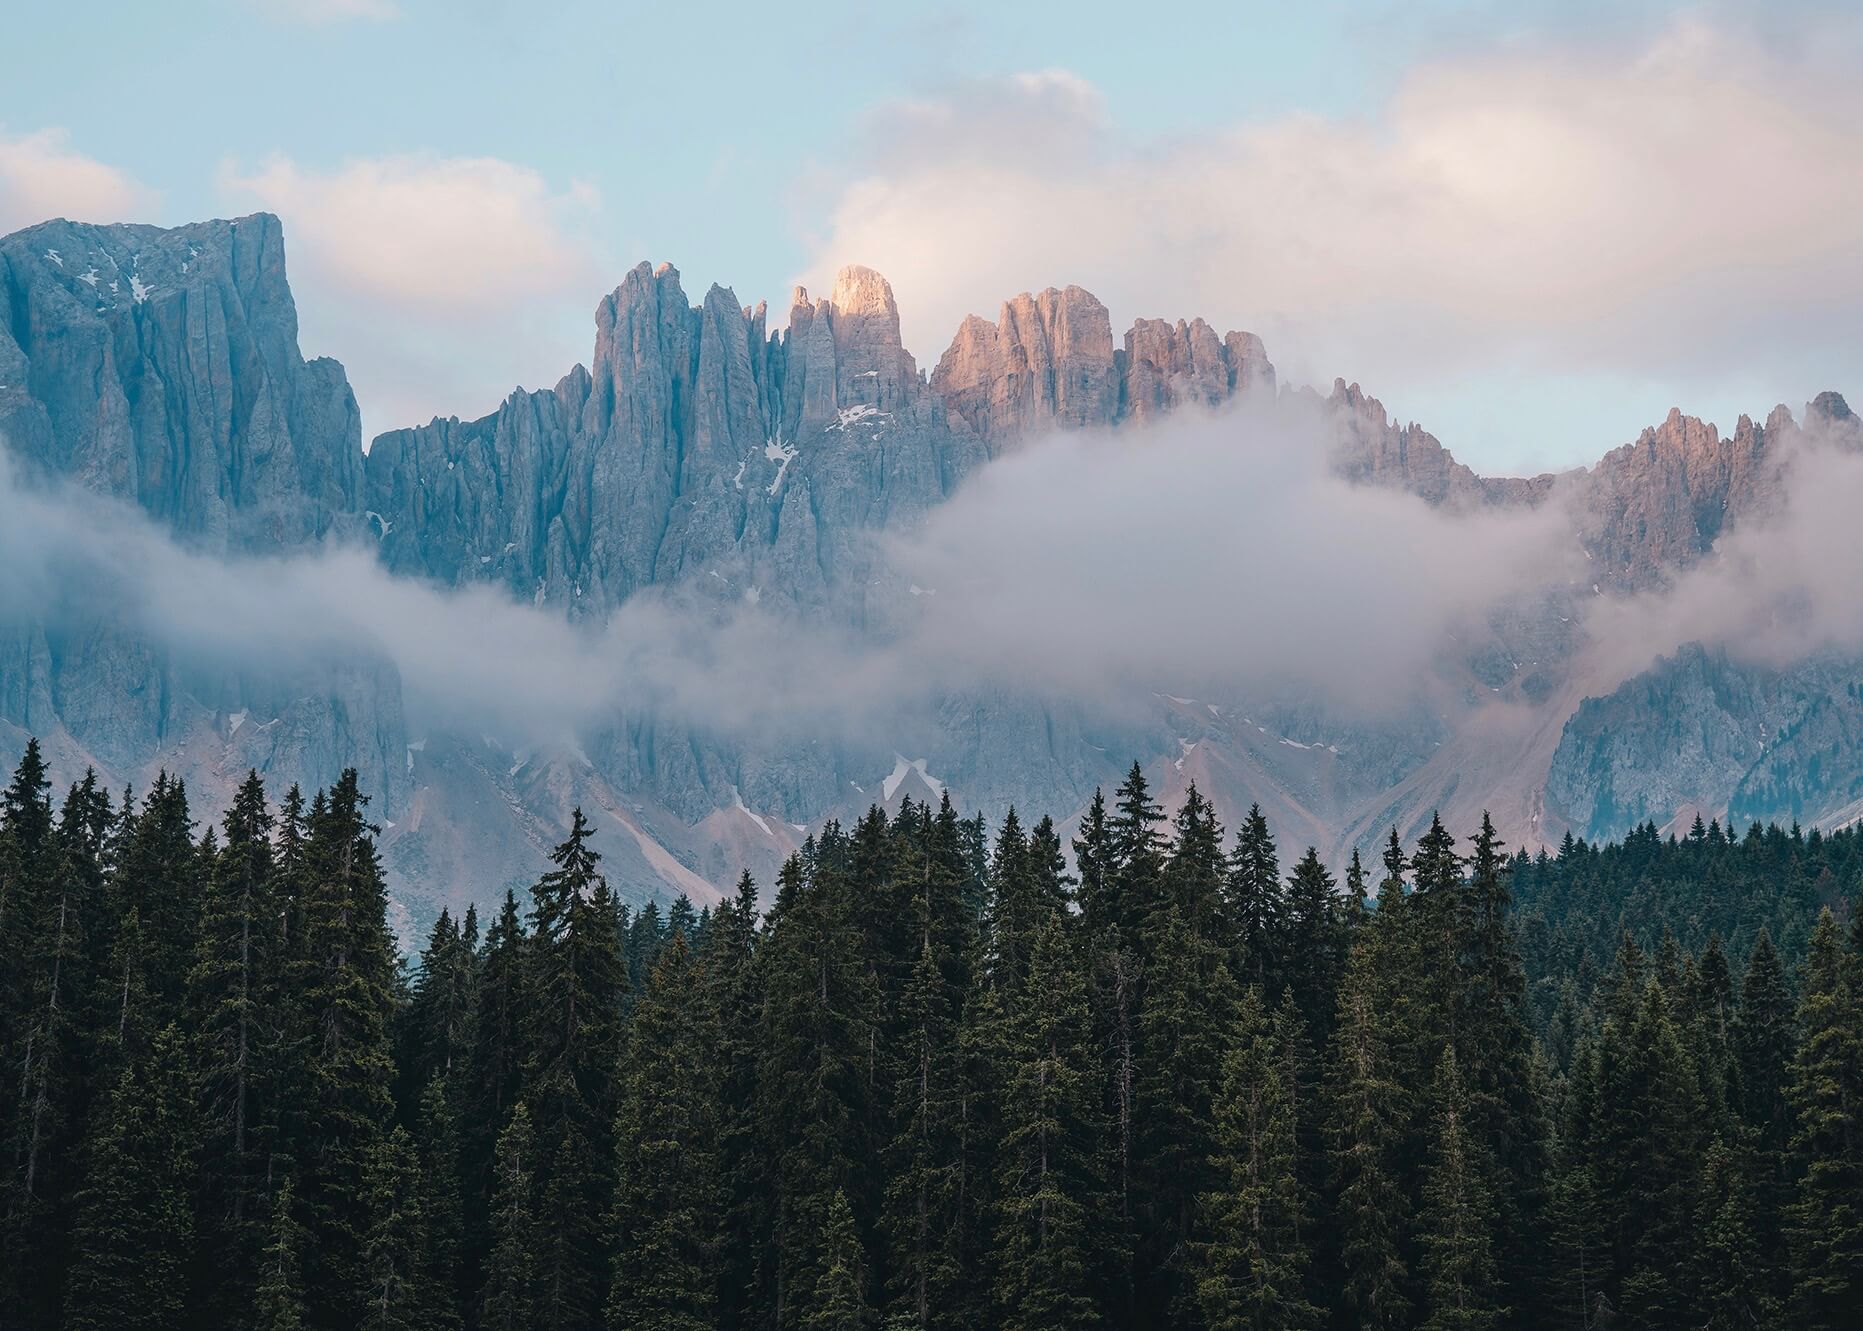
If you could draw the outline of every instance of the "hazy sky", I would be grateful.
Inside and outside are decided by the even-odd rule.
[[[10,14],[8,76],[0,90],[0,232],[52,216],[170,223],[268,208],[283,215],[307,354],[335,354],[351,370],[370,433],[442,414],[483,414],[513,385],[545,386],[589,352],[595,303],[638,258],[674,261],[695,301],[713,280],[783,310],[790,283],[864,261],[893,278],[910,349],[929,367],[966,311],[989,315],[1015,291],[1079,281],[1109,303],[1117,334],[1136,316],[1194,316],[1259,332],[1287,378],[1353,379],[1485,471],[1586,462],[1677,405],[1722,423],[1835,386],[1863,397],[1863,95],[1854,76],[1863,24],[1839,5],[1181,2],[1165,9],[1086,3],[708,5],[480,0],[168,0],[161,4],[72,2]]]

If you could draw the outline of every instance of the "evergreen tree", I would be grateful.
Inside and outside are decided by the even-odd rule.
[[[286,1179],[274,1193],[267,1245],[262,1256],[253,1323],[255,1331],[300,1331],[306,1324],[301,1268],[301,1254],[308,1237],[293,1213],[295,1199],[291,1183]]]
[[[1445,1050],[1433,1091],[1434,1138],[1419,1220],[1421,1247],[1420,1267],[1424,1278],[1423,1331],[1478,1331],[1502,1325],[1506,1312],[1496,1304],[1498,1280],[1493,1251],[1495,1216],[1479,1145],[1468,1126],[1468,1097],[1452,1047]]]
[[[536,1140],[540,1278],[538,1316],[562,1328],[592,1327],[600,1322],[609,1265],[601,1243],[614,1190],[614,1079],[620,1051],[621,1003],[626,981],[612,898],[590,840],[593,828],[577,808],[569,835],[552,853],[553,868],[534,885],[528,984],[530,1053],[526,1068],[527,1094]]]
[[[420,1325],[430,1331],[449,1331],[460,1326],[465,1291],[463,1258],[464,1220],[461,1181],[461,1146],[458,1119],[451,1102],[444,1073],[436,1071],[422,1096],[416,1139],[421,1246],[415,1256],[415,1301],[420,1313]]]
[[[804,1331],[863,1331],[872,1324],[866,1293],[866,1262],[846,1194],[836,1191],[830,1199],[824,1217],[821,1266],[801,1308],[797,1325]]]
[[[536,1245],[536,1215],[534,1197],[534,1141],[527,1107],[519,1102],[497,1141],[489,1229],[492,1242],[486,1260],[481,1316],[477,1325],[489,1331],[526,1331],[537,1324],[539,1263]]]
[[[1227,887],[1227,909],[1237,942],[1236,974],[1239,981],[1259,987],[1267,997],[1277,996],[1284,981],[1282,952],[1287,906],[1283,896],[1277,852],[1268,824],[1258,805],[1252,805],[1233,849]]]
[[[1310,846],[1290,876],[1285,901],[1286,975],[1292,997],[1305,1022],[1310,1039],[1321,1043],[1332,1024],[1334,998],[1343,961],[1344,925],[1336,895],[1334,879],[1319,858],[1316,848]]]
[[[1296,1108],[1292,1089],[1285,1082],[1285,1026],[1280,1029],[1263,1013],[1258,993],[1250,989],[1241,1001],[1216,1120],[1218,1153],[1212,1164],[1212,1189],[1201,1198],[1205,1239],[1199,1249],[1198,1295],[1209,1331],[1293,1331],[1318,1324],[1319,1312],[1306,1300],[1305,1285],[1309,1257],[1299,1234],[1305,1202],[1301,1195]]]
[[[1792,1064],[1788,1092],[1798,1120],[1792,1144],[1801,1179],[1787,1218],[1792,1257],[1794,1321],[1808,1330],[1854,1326],[1863,1311],[1863,1012],[1858,991],[1858,959],[1845,951],[1839,928],[1828,908],[1821,913],[1810,941],[1799,1021],[1801,1039]]]
[[[264,1193],[271,1163],[270,1125],[279,1014],[273,1001],[280,963],[274,885],[273,821],[260,780],[255,770],[243,781],[223,822],[224,846],[205,870],[206,886],[193,965],[188,976],[187,1006],[205,1115],[203,1137],[204,1210],[202,1217],[203,1236],[212,1251],[211,1302],[238,1308],[248,1303],[269,1224]]]
[[[1006,1018],[1001,1148],[997,1161],[996,1296],[1004,1331],[1035,1331],[1056,1327],[1089,1328],[1100,1324],[1103,1312],[1096,1297],[1108,1259],[1116,1257],[1117,1234],[1106,1223],[1107,1186],[1097,1148],[1104,1134],[1102,1095],[1094,1053],[1086,983],[1062,913],[1052,910],[1035,927],[1024,997]]]
[[[369,1177],[391,1117],[393,1068],[388,1029],[394,1002],[392,942],[386,924],[386,894],[355,771],[349,770],[328,793],[313,800],[304,859],[303,930],[309,969],[303,1003],[310,1030],[304,1197],[312,1240],[306,1262],[307,1302],[317,1323],[360,1324],[374,1298],[375,1280],[364,1264],[364,1247],[380,1217],[373,1209],[382,1196]]]
[[[155,1035],[149,1052],[126,1067],[102,1105],[89,1152],[86,1181],[77,1201],[75,1252],[64,1325],[75,1331],[133,1331],[138,1328],[173,1328],[183,1325],[194,1230],[191,1201],[197,1141],[184,1041],[172,1025]]]
[[[606,1320],[613,1331],[707,1331],[716,1326],[717,1266],[722,1220],[711,1087],[699,1072],[704,1051],[697,1044],[702,979],[690,956],[683,932],[675,931],[656,962],[635,1008],[624,1062],[615,1132],[618,1160],[612,1238],[615,1267]]]
[[[1697,1246],[1694,1256],[1692,1287],[1695,1314],[1689,1325],[1713,1331],[1736,1331],[1777,1325],[1778,1310],[1758,1261],[1758,1242],[1752,1226],[1754,1207],[1736,1152],[1718,1137],[1706,1157],[1694,1221]]]
[[[35,792],[43,782],[37,749],[31,747],[0,807],[0,967],[0,1034],[12,1093],[0,1121],[11,1125],[6,1173],[0,1180],[0,1297],[27,1318],[51,1318],[59,1290],[49,1277],[67,1262],[75,1156],[91,1096],[91,1068],[96,1052],[86,1023],[96,1002],[100,967],[95,941],[104,931],[105,842],[112,819],[108,797],[90,771],[68,794],[50,836],[42,819],[47,806]]]
[[[367,1285],[360,1327],[363,1331],[412,1331],[427,1324],[427,1310],[423,1303],[423,1281],[422,1258],[428,1244],[413,1141],[405,1129],[396,1126],[374,1142],[364,1174],[364,1212],[370,1218],[360,1259]]]
[[[1383,1015],[1377,1006],[1376,955],[1368,943],[1354,949],[1339,995],[1337,1033],[1330,1052],[1330,1150],[1345,1303],[1362,1327],[1376,1331],[1403,1326],[1408,1304],[1404,1291],[1409,1276],[1402,1253],[1407,1224],[1407,1203],[1397,1173],[1405,1095],[1392,1079],[1391,1053]]]

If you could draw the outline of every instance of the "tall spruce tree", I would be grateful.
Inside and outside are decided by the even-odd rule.
[[[1502,1325],[1507,1312],[1498,1303],[1499,1277],[1494,1256],[1495,1214],[1479,1140],[1471,1131],[1469,1097],[1452,1047],[1445,1049],[1432,1093],[1433,1140],[1419,1217],[1420,1267],[1424,1280],[1423,1331],[1482,1331]]]
[[[724,1199],[716,1152],[714,1084],[704,1073],[705,1050],[700,1045],[702,979],[688,949],[683,931],[675,931],[657,959],[634,1009],[619,1090],[615,1134],[618,1162],[611,1239],[615,1267],[606,1320],[613,1331],[708,1331],[717,1325],[718,1266],[724,1222]]]
[[[1398,1173],[1406,1096],[1394,1080],[1386,1017],[1378,1002],[1376,955],[1368,939],[1353,949],[1339,994],[1336,1035],[1328,1054],[1330,1114],[1329,1145],[1335,1221],[1338,1230],[1343,1302],[1359,1325],[1371,1331],[1388,1331],[1404,1326],[1409,1306],[1405,1291],[1409,1275],[1403,1254],[1408,1226],[1408,1205]]]
[[[1296,1331],[1319,1323],[1319,1312],[1306,1298],[1309,1254],[1300,1234],[1306,1200],[1301,1194],[1295,1091],[1286,1084],[1286,1041],[1293,1032],[1264,1013],[1258,992],[1250,989],[1240,1003],[1216,1119],[1218,1152],[1212,1164],[1211,1187],[1201,1198],[1204,1238],[1199,1247],[1197,1293],[1209,1331]]]
[[[481,1308],[477,1325],[487,1331],[526,1331],[537,1324],[540,1270],[537,1248],[537,1217],[534,1185],[535,1149],[528,1108],[521,1102],[515,1106],[497,1141],[488,1229],[491,1244],[486,1258]]]
[[[621,1005],[626,982],[613,902],[590,839],[594,830],[577,808],[568,837],[552,851],[552,867],[533,888],[532,936],[529,949],[527,1095],[536,1139],[539,1277],[537,1316],[568,1331],[600,1324],[609,1268],[602,1247],[614,1182],[614,1079],[620,1051]]]
[[[1002,1136],[997,1159],[996,1303],[1004,1331],[1040,1331],[1043,1327],[1097,1327],[1104,1316],[1105,1269],[1120,1258],[1118,1228],[1108,1222],[1109,1191],[1101,1148],[1105,1133],[1103,1094],[1080,953],[1068,935],[1067,916],[1051,908],[1034,927],[1026,984],[1003,1020]]]
[[[75,1254],[63,1325],[75,1331],[166,1331],[184,1324],[194,1236],[192,1196],[198,1136],[184,1040],[171,1025],[156,1033],[147,1053],[126,1066],[100,1108],[88,1154],[85,1183],[77,1199]]]
[[[1794,1322],[1812,1331],[1852,1326],[1863,1312],[1863,996],[1859,996],[1859,958],[1847,951],[1832,913],[1824,909],[1810,939],[1799,1019],[1801,1038],[1790,1070],[1789,1093],[1798,1124],[1791,1144],[1801,1178],[1787,1217],[1792,1259]]]

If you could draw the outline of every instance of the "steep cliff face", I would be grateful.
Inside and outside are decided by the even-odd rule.
[[[361,491],[359,415],[342,369],[334,361],[301,359],[279,221],[264,215],[172,229],[49,222],[0,240],[0,427],[16,459],[131,502],[193,542],[212,550],[263,550],[299,545],[354,517]]]
[[[550,393],[515,394],[491,417],[468,423],[450,420],[383,435],[367,461],[367,504],[388,568],[454,582],[497,581],[519,596],[588,616],[603,613],[643,588],[719,573],[715,595],[727,586],[812,608],[855,595],[860,531],[905,522],[939,501],[985,457],[981,443],[963,426],[954,427],[899,341],[898,314],[889,285],[869,269],[847,268],[830,298],[814,302],[797,290],[786,331],[769,336],[763,307],[743,308],[730,291],[714,286],[696,308],[688,304],[675,269],[642,264],[599,306],[592,371],[574,370]]]
[[[1755,820],[1795,820],[1832,825],[1854,820],[1863,796],[1863,674],[1855,660],[1825,655],[1783,669],[1743,662],[1692,643],[1606,696],[1583,701],[1568,723],[1548,776],[1547,795],[1581,835],[1613,838],[1648,820],[1667,830],[1694,817],[1732,817],[1740,827]]]
[[[358,528],[363,475],[358,409],[339,364],[302,358],[278,219],[259,216],[172,229],[49,222],[0,240],[0,439],[13,466],[28,479],[64,479],[137,507],[193,550],[230,555],[280,553]],[[353,764],[386,804],[401,797],[404,740],[399,686],[391,665],[363,660],[288,668],[265,677],[181,659],[138,636],[89,587],[71,587],[48,618],[0,626],[0,728],[44,735],[69,767],[95,762],[110,779],[142,786],[162,766],[185,775],[209,810],[251,764],[281,780],[325,784]]]

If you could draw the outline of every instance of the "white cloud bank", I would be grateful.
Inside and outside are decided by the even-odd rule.
[[[625,710],[644,710],[747,741],[786,742],[861,732],[899,734],[952,694],[1037,696],[1120,714],[1156,689],[1289,687],[1370,709],[1402,701],[1449,630],[1502,596],[1559,572],[1569,530],[1553,512],[1466,517],[1447,514],[1403,493],[1350,486],[1327,470],[1324,449],[1287,415],[1184,415],[1147,430],[1043,440],[987,468],[915,533],[882,538],[882,573],[898,594],[888,628],[862,636],[766,602],[725,606],[672,592],[637,595],[599,626],[569,624],[555,609],[516,603],[501,588],[445,589],[387,575],[364,548],[336,548],[280,558],[219,560],[183,549],[145,520],[79,491],[30,489],[0,476],[0,623],[100,615],[190,659],[260,670],[368,657],[395,663],[414,711],[469,728],[554,737]]]
[[[1402,402],[1455,402],[1486,374],[1660,384],[1706,397],[1736,379],[1751,395],[1806,396],[1863,362],[1863,253],[1855,225],[1863,210],[1863,80],[1856,79],[1857,25],[1831,26],[1829,41],[1770,47],[1724,26],[1682,20],[1630,50],[1566,41],[1462,53],[1414,66],[1385,105],[1361,120],[1291,115],[1146,142],[1121,133],[1093,86],[1058,72],[976,84],[893,106],[873,119],[805,277],[816,285],[841,262],[871,263],[894,282],[911,344],[935,358],[966,313],[993,314],[999,299],[1021,290],[1079,282],[1106,300],[1118,324],[1137,316],[1202,314],[1218,325],[1261,332],[1277,360],[1299,380],[1357,379]],[[1610,439],[1574,441],[1588,457]]]
[[[83,222],[107,223],[144,220],[156,206],[155,196],[125,172],[74,150],[65,131],[53,128],[11,135],[0,125],[0,235],[60,216]]]
[[[307,351],[343,359],[365,413],[365,436],[449,414],[474,415],[489,411],[517,383],[546,387],[587,354],[590,320],[603,278],[585,229],[601,203],[592,187],[578,181],[559,188],[528,167],[494,158],[450,158],[413,155],[354,160],[332,170],[317,170],[280,155],[249,171],[229,162],[221,170],[221,189],[238,207],[259,207],[279,214],[284,224]]]

